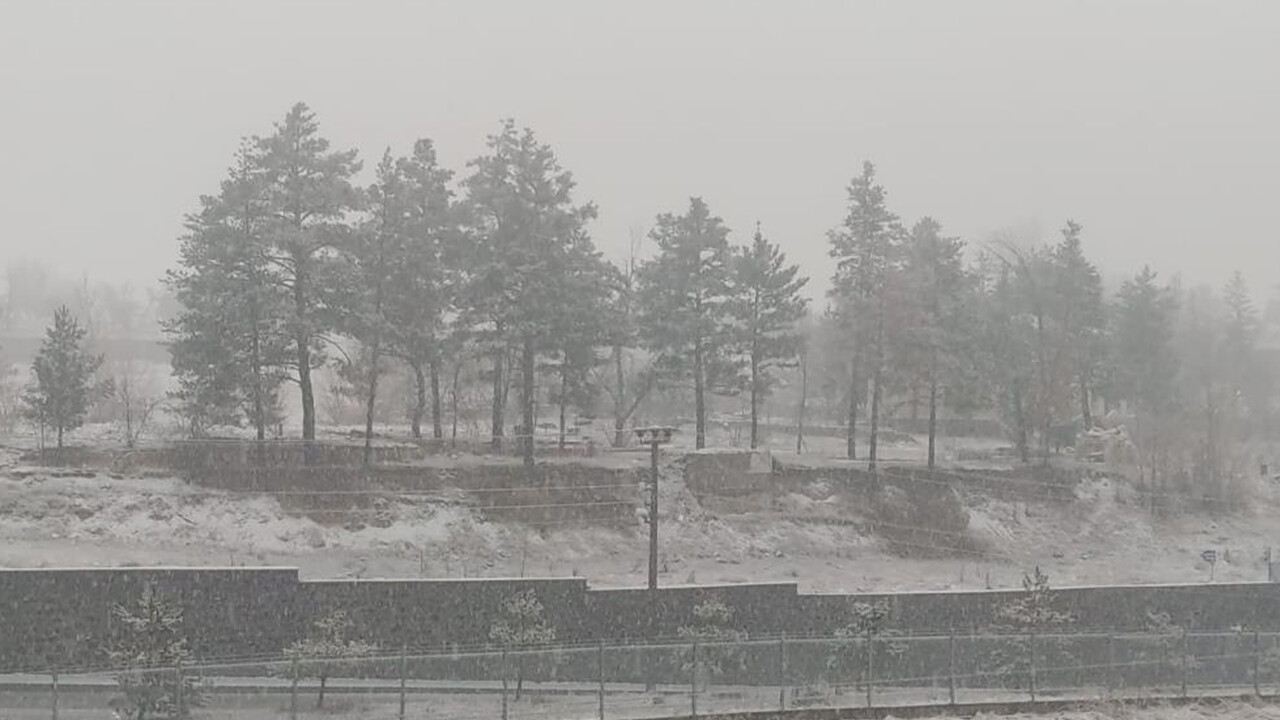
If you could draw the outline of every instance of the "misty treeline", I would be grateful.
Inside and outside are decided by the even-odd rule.
[[[429,417],[431,436],[443,438],[446,403],[456,431],[459,374],[464,363],[475,361],[485,369],[477,377],[491,388],[491,435],[497,447],[506,433],[510,389],[518,409],[514,434],[531,463],[540,387],[558,407],[561,443],[567,432],[567,407],[592,407],[601,391],[611,396],[618,443],[639,403],[658,385],[691,383],[697,405],[698,446],[704,444],[708,393],[746,390],[760,398],[768,392],[772,368],[796,355],[800,340],[795,328],[805,309],[797,268],[760,234],[745,248],[730,247],[727,228],[696,198],[683,212],[661,215],[651,235],[660,250],[650,262],[620,268],[603,259],[585,228],[597,209],[576,198],[573,177],[531,131],[505,121],[459,179],[440,164],[431,140],[418,140],[407,155],[383,154],[367,187],[355,184],[361,165],[355,151],[331,149],[309,108],[299,103],[264,137],[245,139],[216,195],[204,196],[181,241],[180,262],[165,280],[183,308],[166,327],[178,386],[179,410],[194,436],[216,425],[248,423],[262,439],[280,419],[282,387],[293,382],[300,390],[303,439],[316,437],[316,370],[330,361],[365,406],[366,448],[374,426],[380,383],[395,362],[413,377],[412,434],[421,437]]]
[[[219,188],[188,217],[178,265],[165,280],[182,308],[166,326],[177,383],[177,408],[195,437],[215,426],[248,424],[263,438],[281,421],[284,384],[300,389],[303,438],[316,437],[316,370],[329,364],[364,408],[366,438],[371,436],[386,378],[400,372],[411,378],[409,417],[414,437],[456,434],[461,394],[484,390],[494,445],[511,429],[530,463],[538,416],[550,405],[563,443],[571,408],[577,416],[611,415],[618,444],[639,407],[660,397],[670,419],[692,411],[697,447],[706,445],[709,416],[730,396],[751,416],[751,445],[763,442],[762,407],[783,413],[792,427],[803,427],[805,416],[846,428],[846,453],[875,465],[888,419],[923,416],[933,465],[939,416],[996,416],[1009,430],[1023,462],[1047,461],[1064,427],[1092,428],[1108,415],[1125,420],[1144,479],[1161,484],[1168,475],[1225,483],[1228,443],[1272,436],[1274,356],[1258,348],[1262,321],[1239,274],[1220,292],[1169,283],[1147,268],[1110,293],[1081,248],[1082,226],[1069,221],[1048,245],[995,239],[969,246],[929,217],[908,223],[893,213],[870,162],[849,182],[846,215],[829,233],[832,284],[822,311],[809,306],[803,294],[807,280],[758,226],[745,245],[731,245],[729,227],[699,198],[655,218],[646,259],[616,265],[604,259],[586,230],[596,206],[577,197],[573,177],[533,132],[505,121],[460,173],[441,166],[431,140],[418,140],[405,154],[383,153],[366,187],[355,180],[363,168],[355,151],[331,148],[310,109],[299,103],[267,135],[244,140]]]

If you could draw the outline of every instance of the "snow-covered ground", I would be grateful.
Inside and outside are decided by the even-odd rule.
[[[20,466],[15,450],[0,453],[0,567],[158,565],[297,565],[306,577],[384,577],[585,576],[597,587],[644,584],[648,534],[640,524],[611,528],[566,523],[542,528],[484,522],[460,496],[405,496],[307,514],[291,510],[290,499],[259,494],[210,491],[176,479],[67,474]],[[1126,485],[1104,479],[1086,482],[1074,503],[1009,502],[977,492],[964,495],[975,545],[944,558],[920,559],[901,558],[859,524],[856,510],[836,506],[820,492],[785,496],[768,507],[706,509],[691,496],[675,472],[667,472],[662,485],[661,571],[666,584],[795,581],[806,591],[831,592],[885,590],[1015,587],[1026,570],[1039,564],[1057,585],[1135,582],[1207,582],[1210,568],[1199,557],[1206,548],[1219,552],[1216,581],[1267,579],[1263,555],[1274,536],[1275,501],[1265,497],[1241,515],[1187,515],[1158,519],[1142,508]],[[853,524],[828,524],[816,521],[824,516],[853,520]]]

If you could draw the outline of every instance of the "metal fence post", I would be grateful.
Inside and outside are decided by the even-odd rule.
[[[1180,694],[1184,699],[1187,695],[1187,682],[1188,660],[1187,654],[1188,646],[1187,629],[1181,628],[1181,663]]]
[[[402,644],[400,659],[399,673],[400,677],[399,694],[399,711],[398,716],[399,720],[405,720],[406,714],[406,692],[407,670],[407,650],[406,646]]]
[[[1032,703],[1036,702],[1036,686],[1037,682],[1036,671],[1036,637],[1034,632],[1028,634],[1029,648],[1029,683],[1030,699]]]
[[[603,640],[598,643],[597,656],[598,686],[598,710],[599,720],[605,720],[605,681],[604,662],[605,646]]]
[[[955,657],[955,631],[953,626],[950,630],[948,640],[948,692],[949,704],[953,706],[956,704],[956,680]]]
[[[695,633],[692,639],[691,656],[690,691],[691,715],[692,719],[697,717],[697,689],[698,667],[698,639]]]
[[[185,715],[184,706],[184,680],[181,661],[179,660],[176,664],[174,669],[176,678],[175,699],[176,708],[180,715]]]
[[[51,674],[52,678],[52,695],[51,712],[52,720],[58,720],[59,714],[58,704],[59,696],[59,678],[57,670],[53,670]]]
[[[501,665],[500,670],[502,686],[501,697],[501,716],[502,720],[508,720],[509,715],[508,700],[508,672],[507,649],[503,648],[501,652]]]
[[[291,720],[297,720],[298,712],[298,696],[299,674],[298,660],[296,656],[291,659],[290,716]]]
[[[781,710],[786,710],[787,670],[787,659],[786,636],[785,632],[781,632],[779,640],[779,706]]]
[[[1114,634],[1108,634],[1106,639],[1108,660],[1106,672],[1106,684],[1108,695],[1113,695],[1116,687],[1115,676],[1117,670],[1115,654]]]
[[[865,695],[866,705],[868,708],[872,707],[873,699],[874,657],[874,642],[873,637],[869,631],[866,638],[867,652],[865,683]]]
[[[1260,634],[1258,630],[1255,630],[1253,636],[1252,676],[1255,696],[1261,697],[1260,686],[1259,670],[1260,660]]]

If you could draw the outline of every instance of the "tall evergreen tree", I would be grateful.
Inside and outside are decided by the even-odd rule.
[[[312,370],[323,362],[321,345],[332,326],[337,306],[334,257],[349,233],[348,214],[360,208],[360,192],[350,181],[361,166],[354,150],[331,151],[329,141],[320,136],[315,114],[303,103],[296,103],[271,135],[256,139],[265,185],[263,197],[269,218],[260,247],[274,285],[290,299],[287,320],[293,346],[293,371],[301,393],[303,439],[315,440],[316,416]]]
[[[1020,296],[1012,265],[993,255],[983,255],[979,268],[982,284],[979,339],[976,355],[982,367],[981,375],[996,397],[1002,416],[1013,429],[1015,443],[1021,462],[1029,462],[1029,436],[1032,425],[1028,408],[1028,397],[1034,384],[1033,336],[1034,327],[1021,312]]]
[[[741,248],[732,258],[731,288],[732,292],[728,305],[729,313],[734,322],[742,352],[747,358],[751,407],[750,448],[756,448],[759,440],[758,425],[759,405],[771,392],[775,379],[772,372],[773,368],[792,365],[799,354],[803,338],[796,326],[805,313],[806,301],[800,294],[808,279],[799,275],[799,266],[792,264],[788,265],[785,254],[763,236],[758,224],[751,245]]]
[[[1147,266],[1138,275],[1123,284],[1116,299],[1113,357],[1116,390],[1119,396],[1132,404],[1139,421],[1139,442],[1150,459],[1153,478],[1160,464],[1161,421],[1176,410],[1178,359],[1172,348],[1177,298],[1170,290],[1157,284],[1157,274]]]
[[[379,381],[384,372],[384,357],[392,320],[387,311],[391,304],[392,269],[407,261],[406,222],[408,212],[407,185],[400,171],[400,166],[387,149],[375,170],[375,181],[366,190],[367,214],[363,222],[342,246],[342,264],[338,275],[342,299],[339,303],[338,329],[360,341],[364,355],[361,393],[365,411],[365,426],[363,460],[366,465],[371,462],[372,440]]]
[[[449,343],[446,315],[453,307],[458,274],[456,266],[458,231],[456,213],[448,185],[454,173],[439,165],[432,140],[420,139],[415,143],[412,156],[397,160],[397,167],[405,185],[405,242],[402,254],[390,270],[391,291],[385,301],[384,310],[389,320],[388,351],[403,360],[412,370],[415,381],[415,403],[411,415],[411,427],[414,438],[421,438],[421,424],[426,412],[429,393],[433,435],[437,440],[443,437],[442,406],[440,376],[446,348],[458,348],[458,343]]]
[[[81,426],[93,401],[113,392],[110,380],[95,381],[95,374],[104,361],[103,355],[93,355],[85,346],[86,331],[65,305],[55,311],[53,325],[46,330],[46,336],[32,364],[34,383],[28,388],[23,397],[28,418],[43,428],[49,427],[56,432],[57,447],[62,449],[65,433]]]
[[[637,278],[640,291],[640,327],[647,346],[659,356],[659,368],[668,378],[693,380],[695,407],[695,444],[698,449],[706,447],[707,397],[712,385],[724,380],[728,364],[726,327],[730,252],[727,228],[719,217],[712,215],[706,203],[695,196],[684,214],[661,214],[649,236],[658,246],[658,254],[640,267]]]
[[[289,360],[285,300],[271,281],[270,270],[259,248],[267,220],[263,194],[265,186],[255,147],[247,143],[238,150],[235,162],[216,195],[201,197],[201,209],[186,218],[187,233],[180,240],[179,266],[166,274],[165,283],[182,307],[164,326],[178,387],[173,394],[193,436],[198,436],[211,425],[238,425],[245,418],[255,429],[258,440],[265,439],[266,428],[280,421],[279,392]]]
[[[1101,279],[1097,268],[1085,258],[1080,238],[1082,226],[1069,220],[1062,231],[1062,240],[1052,249],[1053,296],[1054,314],[1062,347],[1061,351],[1067,362],[1066,371],[1075,375],[1082,419],[1085,431],[1092,427],[1091,395],[1094,374],[1100,362],[1106,322]]]
[[[1024,387],[1026,401],[1021,404],[1026,414],[1020,422],[1023,426],[1038,429],[1042,463],[1048,465],[1051,446],[1051,436],[1055,419],[1064,415],[1071,404],[1072,368],[1061,351],[1062,335],[1055,320],[1055,270],[1052,250],[1041,246],[1026,248],[1005,241],[1000,259],[1011,271],[1009,275],[1013,317],[1029,326],[1031,383]]]
[[[1259,420],[1267,414],[1269,400],[1259,386],[1256,360],[1257,340],[1260,329],[1260,320],[1242,273],[1235,270],[1224,287],[1222,296],[1226,312],[1226,321],[1223,338],[1225,369],[1231,392],[1231,407],[1233,419],[1241,420],[1247,412],[1249,421]]]
[[[521,453],[526,465],[533,465],[537,356],[548,344],[557,313],[565,309],[570,300],[565,288],[557,284],[552,269],[559,264],[572,265],[569,256],[594,250],[582,228],[596,213],[593,204],[574,205],[572,174],[562,168],[551,147],[538,141],[532,130],[517,131],[513,121],[506,120],[500,132],[487,138],[488,154],[471,161],[472,174],[465,180],[470,238],[463,262],[467,267],[466,303],[472,316],[481,322],[494,341],[494,397],[493,434],[496,443],[501,439],[503,420],[503,356],[510,345],[518,347],[520,355],[522,420]]]
[[[554,392],[558,407],[559,446],[565,448],[567,433],[566,407],[573,405],[582,410],[590,410],[597,389],[594,380],[594,370],[608,360],[601,357],[600,350],[610,343],[612,314],[609,310],[609,302],[619,283],[617,269],[601,257],[584,234],[574,239],[574,245],[551,269],[564,298],[551,320],[547,350],[553,359],[552,364],[558,387]]]
[[[951,379],[961,377],[966,341],[973,329],[972,314],[965,311],[974,303],[972,279],[963,266],[964,243],[957,238],[942,236],[940,224],[927,216],[913,225],[907,240],[902,302],[907,308],[908,321],[904,330],[907,355],[901,364],[922,380],[928,390],[928,440],[927,465],[933,467],[936,461],[937,415],[941,392]]]
[[[864,162],[861,174],[852,180],[847,189],[848,208],[843,223],[829,232],[830,254],[838,263],[832,282],[832,294],[840,300],[840,308],[850,314],[849,322],[855,345],[851,374],[855,389],[860,385],[862,359],[866,359],[871,385],[870,431],[868,438],[868,468],[874,472],[877,462],[877,439],[883,390],[888,301],[890,285],[902,262],[902,231],[897,217],[886,208],[884,187],[875,182],[875,166],[869,162]],[[847,435],[849,456],[853,458],[858,391],[851,392]]]

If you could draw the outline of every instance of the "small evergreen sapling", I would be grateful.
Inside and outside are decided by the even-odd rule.
[[[103,362],[103,356],[91,354],[84,345],[87,332],[65,305],[55,311],[53,326],[46,330],[46,336],[32,365],[35,381],[23,395],[27,418],[39,426],[42,434],[46,427],[56,432],[57,448],[63,448],[64,434],[81,426],[88,411],[95,401],[113,393],[114,389],[110,380],[95,382],[95,375]]]
[[[1030,662],[1033,638],[1070,625],[1075,619],[1073,614],[1058,609],[1058,595],[1051,587],[1048,576],[1037,565],[1031,574],[1024,574],[1022,596],[996,607],[994,629],[1008,634],[1008,638],[1002,638],[992,654],[997,675],[1004,676],[1022,674],[1030,676],[1032,669]],[[1063,646],[1069,641],[1061,637],[1052,639],[1052,644],[1059,652],[1059,659],[1070,655]]]
[[[307,636],[296,641],[285,649],[284,655],[292,661],[289,672],[296,672],[298,677],[315,677],[320,681],[316,707],[323,708],[328,678],[357,666],[360,658],[373,654],[376,650],[376,645],[349,638],[352,623],[344,610],[334,610],[314,623],[311,631]]]
[[[546,620],[544,607],[532,589],[519,592],[507,598],[502,604],[498,618],[491,627],[489,634],[490,640],[505,648],[517,648],[549,644],[555,641],[556,635],[555,628]],[[520,700],[525,670],[523,663],[517,663],[517,677],[516,700]]]
[[[701,676],[704,689],[712,676],[719,676],[736,669],[740,670],[746,665],[740,643],[747,638],[747,633],[734,627],[734,609],[716,598],[707,598],[693,608],[693,623],[679,627],[678,632],[679,637],[692,641],[696,638],[701,646],[697,659],[684,664],[682,670],[695,673],[695,680]]]
[[[122,695],[115,704],[127,720],[146,720],[150,718],[189,718],[193,707],[199,707],[204,701],[203,689],[194,677],[186,675],[181,668],[190,655],[183,630],[181,607],[162,598],[152,587],[147,586],[134,605],[116,605],[114,615],[122,629],[106,651],[113,665],[119,668],[116,677],[117,685]]]

